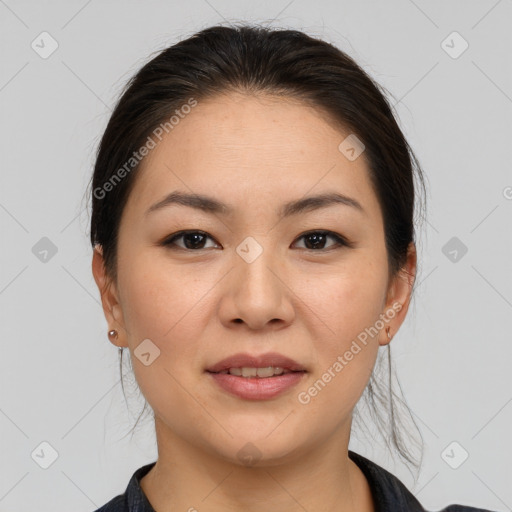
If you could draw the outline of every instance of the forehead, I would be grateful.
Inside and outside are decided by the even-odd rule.
[[[369,179],[367,164],[364,153],[352,162],[339,150],[339,145],[351,132],[334,123],[324,111],[293,99],[267,95],[249,95],[233,93],[200,101],[188,114],[183,116],[142,161],[129,202],[132,208],[145,210],[153,203],[176,188],[191,193],[214,195],[224,202],[243,208],[261,204],[278,203],[315,193],[335,190],[348,196],[355,197],[369,210],[379,208]]]

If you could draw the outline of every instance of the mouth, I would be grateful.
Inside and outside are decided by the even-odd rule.
[[[204,371],[211,376],[213,382],[221,389],[236,397],[247,400],[267,400],[278,396],[289,390],[303,380],[308,371],[305,367],[292,359],[277,353],[269,353],[259,356],[254,356],[247,354],[237,354],[220,361]]]
[[[268,400],[279,396],[290,390],[301,382],[307,373],[304,371],[292,371],[284,372],[278,375],[273,375],[264,377],[258,376],[251,376],[245,377],[241,375],[234,375],[226,371],[221,372],[207,372],[212,381],[217,388],[227,393],[240,399],[249,400]],[[268,368],[267,371],[270,372],[272,368]],[[249,370],[257,370],[250,367]],[[235,371],[240,369],[234,369]]]
[[[226,358],[207,368],[206,371],[212,373],[229,373],[233,375],[247,377],[260,377],[267,378],[276,375],[293,372],[306,372],[307,370],[304,366],[292,359],[279,353],[272,352],[259,355],[254,355],[242,353],[235,354]]]
[[[292,370],[281,367],[268,366],[268,367],[257,368],[253,367],[240,367],[236,368],[234,367],[216,372],[206,370],[208,372],[214,374],[227,374],[244,378],[270,378],[291,373],[305,373],[305,370]]]

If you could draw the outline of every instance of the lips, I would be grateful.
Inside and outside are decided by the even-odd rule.
[[[273,352],[255,356],[249,354],[241,353],[235,354],[216,363],[206,369],[207,372],[216,373],[233,368],[240,368],[245,367],[254,368],[279,367],[291,371],[305,372],[307,371],[303,365],[292,359],[276,352]]]

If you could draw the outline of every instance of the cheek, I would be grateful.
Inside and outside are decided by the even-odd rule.
[[[304,305],[302,313],[313,319],[317,316],[318,320],[314,325],[318,325],[316,339],[323,339],[322,344],[329,340],[326,346],[336,350],[342,348],[366,328],[374,325],[383,309],[387,280],[384,265],[373,260],[365,259],[364,254],[358,253],[336,268],[302,280],[300,284],[300,296]],[[324,335],[320,336],[320,329]]]
[[[192,377],[197,370],[194,366],[194,362],[198,361],[199,347],[196,340],[200,340],[204,321],[201,314],[201,300],[211,285],[202,282],[193,273],[161,261],[153,256],[152,258],[134,258],[132,265],[119,273],[124,298],[123,312],[132,358],[133,371],[141,391],[156,414],[162,418],[171,411],[188,410],[188,421],[203,422],[201,407],[191,407],[191,399],[186,390],[192,388]],[[139,344],[148,338],[156,348],[146,342],[152,363],[146,365],[137,357]]]
[[[331,292],[326,303],[333,323],[332,330],[337,333],[337,339],[344,345],[347,341],[355,338],[362,332],[374,325],[382,311],[384,290],[385,284],[381,278],[368,272],[364,275],[353,273],[331,285]]]
[[[312,337],[316,362],[315,373],[308,383],[309,388],[305,389],[304,401],[310,400],[311,411],[317,409],[319,414],[332,415],[332,421],[346,416],[357,402],[367,384],[374,366],[379,348],[377,320],[382,312],[383,299],[387,278],[383,272],[372,272],[373,268],[383,268],[376,265],[360,263],[332,277],[321,281],[321,287],[310,282],[304,284],[304,291],[308,290],[307,308],[303,310],[304,315],[308,314],[311,319],[310,325],[314,325]]]
[[[150,250],[134,259],[130,266],[126,268],[122,276],[123,282],[123,295],[128,298],[123,303],[124,318],[128,328],[134,340],[148,338],[153,339],[156,344],[169,344],[178,338],[194,339],[191,336],[198,327],[197,323],[202,301],[209,286],[190,265],[172,265],[165,255],[161,256],[150,255]]]

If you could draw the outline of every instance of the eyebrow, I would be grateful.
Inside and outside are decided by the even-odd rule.
[[[283,204],[277,213],[280,219],[319,209],[339,204],[351,207],[363,213],[366,213],[361,204],[355,199],[336,192],[331,192],[307,197],[292,201]],[[233,215],[234,209],[226,204],[214,198],[198,194],[190,194],[178,191],[173,191],[161,200],[154,204],[146,211],[145,215],[162,209],[172,205],[180,205],[190,207],[210,214]]]

